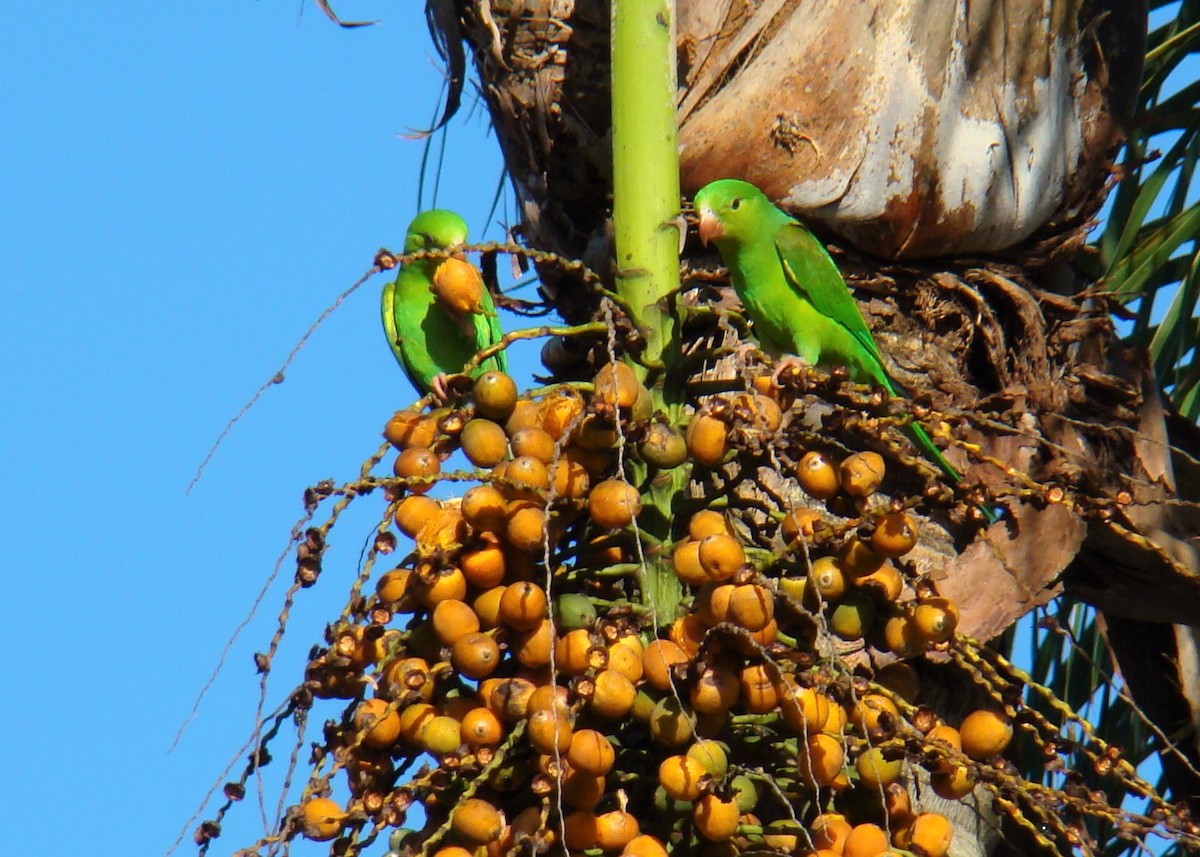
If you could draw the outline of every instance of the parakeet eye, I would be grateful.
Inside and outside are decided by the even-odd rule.
[[[740,206],[741,202],[741,198],[736,198],[732,200],[730,207],[731,209],[737,211]]]

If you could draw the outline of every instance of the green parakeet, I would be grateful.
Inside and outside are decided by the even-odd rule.
[[[714,242],[730,272],[732,283],[754,325],[755,333],[763,349],[774,357],[792,353],[810,365],[846,365],[857,381],[878,383],[894,396],[904,395],[887,372],[882,356],[841,274],[821,243],[802,225],[774,205],[760,189],[742,180],[724,179],[705,185],[694,198],[702,243]],[[911,440],[955,484],[961,478],[921,426],[910,422],[904,429]],[[994,513],[984,508],[985,516],[994,521]]]
[[[383,326],[392,351],[414,387],[422,394],[433,392],[440,398],[445,399],[445,375],[461,373],[465,364],[479,351],[501,340],[502,331],[492,298],[475,269],[460,258],[451,257],[446,259],[422,259],[403,265],[394,281],[384,285],[381,306]],[[432,209],[419,214],[408,227],[404,247],[405,254],[426,250],[452,250],[467,240],[467,224],[458,214],[444,209]],[[506,354],[501,350],[473,371],[473,376],[492,369],[507,371]],[[462,300],[463,269],[470,269],[465,287],[478,289],[469,300]],[[447,285],[457,293],[458,300],[447,293]]]

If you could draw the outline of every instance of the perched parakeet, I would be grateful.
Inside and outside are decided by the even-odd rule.
[[[708,184],[695,195],[694,206],[699,217],[699,233],[703,243],[714,242],[730,272],[732,283],[754,325],[755,333],[763,349],[774,357],[791,354],[812,365],[846,365],[858,382],[879,384],[894,396],[904,395],[886,370],[882,356],[840,272],[821,243],[805,227],[778,208],[754,184],[726,178]],[[955,483],[961,478],[921,426],[910,422],[905,429],[911,441]],[[991,520],[994,514],[985,509],[984,514]]]
[[[381,306],[383,325],[391,349],[413,385],[423,394],[431,392],[445,399],[444,376],[462,372],[464,365],[479,351],[501,340],[502,332],[494,304],[476,269],[464,260],[453,256],[445,259],[422,259],[401,266],[396,279],[383,287]],[[448,210],[434,209],[420,213],[408,227],[404,247],[405,255],[424,250],[452,250],[467,240],[467,225],[460,216]],[[492,369],[507,371],[506,353],[501,350],[472,372],[473,376]]]

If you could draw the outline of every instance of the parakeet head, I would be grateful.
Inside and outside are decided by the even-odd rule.
[[[462,217],[451,211],[443,209],[431,209],[418,214],[410,224],[406,234],[404,249],[405,254],[426,250],[444,250],[466,242],[468,234],[467,224]]]
[[[776,218],[787,218],[760,189],[747,182],[734,179],[723,179],[709,183],[694,196],[694,206],[699,218],[699,235],[703,244],[707,245],[711,241],[717,244],[718,248],[734,247],[770,226]]]

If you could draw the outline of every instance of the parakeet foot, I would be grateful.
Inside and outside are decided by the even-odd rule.
[[[808,362],[794,355],[782,355],[776,362],[771,378],[772,384],[776,386],[785,386],[781,379],[786,375],[795,376],[805,373],[811,366]]]
[[[461,373],[450,374],[444,373],[438,373],[431,382],[431,392],[434,397],[436,405],[440,407],[448,405],[462,397],[470,387],[472,382],[469,376]]]

